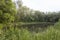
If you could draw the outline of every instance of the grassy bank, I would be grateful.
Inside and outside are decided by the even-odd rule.
[[[53,26],[47,28],[45,31],[36,33],[34,31],[33,33],[29,31],[26,29],[17,29],[19,28],[14,29],[13,27],[8,29],[9,30],[4,30],[0,29],[0,40],[60,40],[60,24],[59,26],[60,22],[57,23]]]

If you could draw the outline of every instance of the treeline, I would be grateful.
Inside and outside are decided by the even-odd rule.
[[[23,13],[23,15],[17,17],[18,18],[18,22],[57,22],[59,19],[60,18],[60,13],[52,13],[52,14],[51,13],[49,14],[49,13],[48,14],[42,13],[42,12],[35,11],[34,14],[32,13],[31,14],[27,14],[26,15]],[[24,16],[23,16],[24,15]],[[18,17],[19,17],[19,18]]]
[[[15,15],[16,19],[15,21],[18,22],[57,22],[59,20],[60,16],[60,12],[46,12],[46,13],[36,10],[31,9],[25,6],[24,7],[21,0],[19,0],[14,4],[17,4],[18,8],[17,9],[17,15]]]

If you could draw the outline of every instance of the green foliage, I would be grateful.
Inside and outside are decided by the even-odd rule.
[[[60,24],[60,22],[56,24],[56,26],[52,26],[47,28],[45,31],[42,32],[38,32],[38,33],[33,32],[33,33],[27,30],[27,29],[19,29],[19,28],[16,28],[14,29],[14,27],[12,27],[10,29],[7,29],[6,31],[0,30],[0,40],[60,40],[60,30],[58,29],[59,27],[58,25]],[[57,27],[55,28],[55,27]],[[56,29],[57,28],[57,29]]]
[[[38,31],[38,33],[35,33],[35,32],[30,32],[30,31],[28,31],[28,29],[24,29],[23,28],[21,29],[21,28],[19,28],[21,25],[24,24],[23,22],[47,22],[45,24],[48,25],[48,22],[52,22],[51,24],[57,22],[59,20],[60,17],[60,12],[57,13],[56,12],[52,12],[52,13],[51,12],[48,12],[48,14],[44,14],[44,12],[40,12],[40,11],[34,11],[34,10],[32,10],[25,6],[22,6],[22,2],[19,0],[18,1],[17,4],[18,4],[19,8],[17,9],[18,12],[17,12],[17,14],[16,14],[16,9],[13,3],[12,0],[0,0],[0,40],[60,40],[60,22],[57,23],[57,24],[54,25],[56,25],[46,28],[46,30],[43,31],[42,29],[42,32],[40,32],[41,28],[40,29],[37,29],[37,27],[36,27],[36,31]],[[22,22],[22,23],[17,24],[17,22]],[[29,24],[29,25],[34,25],[29,23],[27,25]],[[33,29],[32,26],[30,26]],[[13,21],[14,23],[12,23]],[[27,24],[25,23],[25,25]],[[41,23],[42,25],[43,23]],[[35,23],[34,23],[35,26]],[[37,25],[39,24],[40,25],[39,23]],[[18,25],[18,26],[15,25]],[[16,22],[16,24],[15,23]],[[44,26],[45,27],[45,25]],[[18,27],[18,26],[20,26]],[[26,27],[26,26],[25,26]],[[38,27],[39,27],[39,26]]]
[[[15,20],[13,20],[16,13],[16,10],[14,5],[12,1],[13,0],[0,0],[0,23],[2,23],[13,22]]]
[[[3,24],[0,24],[0,31],[3,27]]]
[[[60,30],[60,19],[59,22],[55,23],[54,28],[58,30]]]

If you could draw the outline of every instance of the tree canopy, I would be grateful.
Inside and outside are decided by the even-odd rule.
[[[16,11],[14,3],[13,4],[12,0],[0,0],[0,23],[2,23],[13,22],[15,18],[14,17],[16,13]]]

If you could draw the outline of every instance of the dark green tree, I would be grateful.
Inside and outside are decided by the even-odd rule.
[[[13,2],[11,1],[13,0],[0,0],[0,23],[7,23],[14,22],[15,17],[14,17],[16,13],[16,9]]]

